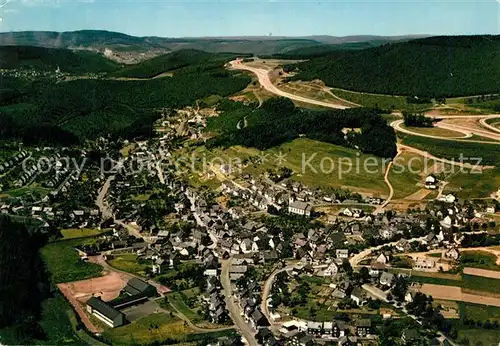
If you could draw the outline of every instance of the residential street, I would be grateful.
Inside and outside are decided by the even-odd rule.
[[[240,309],[235,298],[233,297],[229,272],[231,265],[231,259],[222,261],[222,267],[220,280],[222,285],[228,311],[231,318],[237,328],[244,338],[246,339],[249,346],[258,346],[255,336],[256,331],[247,323],[244,318],[240,313]]]

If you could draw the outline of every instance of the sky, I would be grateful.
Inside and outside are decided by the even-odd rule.
[[[263,36],[289,36],[328,35],[339,36],[366,34],[372,35],[441,34],[457,35],[462,34],[500,34],[500,0],[383,0],[312,0],[290,1],[277,0],[229,1],[212,0],[206,1],[168,0],[0,0],[0,18],[0,32],[34,30],[57,31],[69,31],[85,29],[99,29],[121,32],[138,36],[182,37],[217,36]]]

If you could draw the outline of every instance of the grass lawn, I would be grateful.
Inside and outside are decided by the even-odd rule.
[[[185,301],[190,295],[194,297],[196,291],[192,290],[186,290],[186,293],[182,292],[174,292],[167,295],[168,301],[178,310],[194,323],[198,323],[203,321],[203,318],[199,315],[198,315],[196,311],[190,308]],[[198,293],[199,295],[199,290]]]
[[[81,260],[74,248],[76,246],[84,243],[83,239],[72,239],[49,243],[41,249],[41,253],[47,268],[51,275],[53,283],[59,283],[76,281],[101,276],[102,272],[102,267],[97,264],[85,262]]]
[[[160,313],[150,315],[142,318],[128,325],[117,328],[105,330],[102,335],[106,342],[115,345],[129,345],[148,344],[156,342],[160,344],[164,344],[184,341],[187,335],[190,331],[180,319],[176,317],[172,317],[167,314]]]
[[[70,239],[87,237],[99,235],[104,233],[108,231],[106,230],[92,229],[82,228],[84,229],[65,229],[61,230],[61,234],[62,234],[64,239]]]
[[[495,255],[484,251],[462,251],[460,257],[460,263],[465,267],[469,267],[485,269],[490,270],[500,270],[500,266],[496,265],[496,259],[497,259]]]
[[[437,127],[407,127],[403,125],[402,128],[404,128],[416,133],[418,133],[426,135],[437,136],[447,138],[458,138],[466,136],[463,133]]]
[[[421,105],[417,104],[408,104],[406,101],[406,97],[402,96],[398,96],[377,94],[364,93],[335,88],[330,88],[333,94],[348,101],[368,107],[379,107],[384,109],[393,110],[391,109],[418,111],[430,108],[432,104],[425,104]]]
[[[145,276],[145,272],[148,267],[148,264],[140,263],[137,259],[138,256],[135,254],[121,254],[115,256],[111,259],[108,260],[108,264],[117,269],[123,271],[138,275]]]

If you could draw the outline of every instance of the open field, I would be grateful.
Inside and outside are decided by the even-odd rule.
[[[177,342],[183,341],[186,336],[190,331],[179,318],[163,313],[157,313],[140,319],[128,325],[112,329],[106,329],[102,335],[107,342],[116,345],[127,345],[148,344],[156,342],[160,344],[162,343]]]
[[[469,275],[478,276],[496,279],[500,279],[500,271],[496,271],[467,267],[463,269],[463,273]]]
[[[488,197],[497,190],[500,185],[500,168],[484,170],[481,172],[475,172],[471,173],[467,171],[461,172],[457,172],[448,176],[446,179],[449,183],[444,189],[444,193],[454,193],[457,197],[466,199],[475,198],[483,198]]]
[[[377,107],[389,110],[399,110],[422,111],[431,108],[433,104],[408,104],[405,96],[398,96],[367,93],[359,92],[336,88],[329,88],[334,95],[346,100],[366,107]]]
[[[54,283],[60,283],[76,281],[100,276],[102,273],[102,267],[97,264],[82,261],[74,248],[76,246],[82,244],[87,241],[92,241],[92,238],[88,238],[84,239],[74,239],[66,240],[50,243],[41,249],[41,253]]]
[[[492,297],[482,295],[467,293],[463,293],[461,287],[430,284],[423,284],[419,290],[419,291],[436,299],[459,301],[478,304],[489,305],[500,307],[500,298]]]
[[[268,169],[275,169],[281,167],[274,162],[280,153],[286,155],[282,165],[294,170],[293,180],[301,182],[308,186],[315,187],[342,187],[350,189],[356,192],[365,193],[381,196],[387,196],[388,192],[383,179],[385,168],[382,159],[374,156],[363,154],[351,149],[322,142],[301,138],[272,149],[267,150],[263,153],[268,155],[269,161],[264,164],[255,164],[247,166],[243,171],[253,174],[262,174]],[[363,170],[365,163],[370,171]]]
[[[70,239],[81,238],[99,235],[107,232],[107,230],[91,229],[84,228],[82,229],[65,229],[61,230],[61,233],[64,239]]]
[[[398,156],[395,160],[388,177],[394,189],[394,199],[404,198],[413,194],[423,189],[425,176],[433,172],[434,170],[434,161],[426,160],[421,156],[417,154],[409,152],[405,152]]]
[[[148,265],[136,260],[138,256],[135,254],[121,254],[119,255],[114,255],[112,259],[108,259],[108,264],[113,267],[119,270],[131,273],[136,275],[145,276]]]
[[[461,138],[465,137],[465,134],[460,132],[446,129],[438,127],[407,127],[403,125],[401,127],[410,131],[421,134],[426,135],[437,136],[447,138]]]
[[[464,162],[468,162],[472,164],[476,164],[477,160],[466,161],[465,158],[482,158],[481,165],[498,165],[500,161],[500,151],[498,145],[494,144],[483,144],[455,141],[435,139],[401,133],[397,133],[398,137],[401,139],[401,143],[428,152],[437,157],[459,161],[461,156],[464,157]]]

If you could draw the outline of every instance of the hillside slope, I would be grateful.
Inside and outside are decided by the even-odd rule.
[[[441,36],[414,40],[408,42],[387,44],[379,47],[356,51],[339,51],[295,65],[300,72],[292,79],[299,80],[321,79],[329,86],[358,91],[387,94],[443,97],[495,93],[500,90],[500,36]]]
[[[109,72],[114,71],[119,68],[119,65],[109,60],[98,54],[87,51],[72,51],[65,49],[60,49],[26,46],[4,46],[0,48],[0,68],[4,69],[25,68],[29,67],[44,70],[54,70],[59,67],[63,72],[77,73],[94,72]]]
[[[188,50],[182,50],[170,53],[153,58],[134,65],[130,65],[112,74],[114,76],[119,77],[142,78],[150,78],[165,72],[186,68],[190,66],[196,65],[211,66],[219,66],[240,55],[232,54],[217,54],[196,50]]]
[[[34,31],[0,33],[0,45],[27,45],[56,48],[82,48],[103,51],[108,48],[114,51],[131,52],[150,52],[154,51],[163,53],[185,49],[191,49],[202,50],[215,53],[249,53],[260,55],[282,54],[292,50],[326,44],[338,44],[378,40],[390,41],[395,40],[407,39],[410,37],[400,36],[393,37],[359,36],[336,37],[330,36],[289,37],[260,36],[248,37],[212,37],[188,38],[140,37],[131,36],[121,33],[99,30],[80,30],[82,31],[62,32]]]

